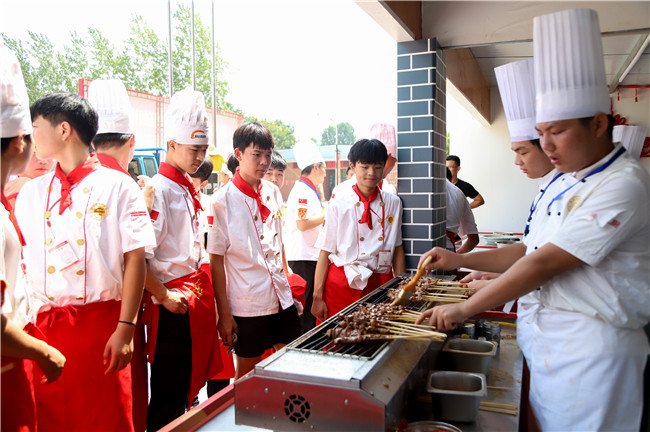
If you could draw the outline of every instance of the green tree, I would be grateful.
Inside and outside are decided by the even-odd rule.
[[[273,136],[275,145],[275,149],[292,149],[296,143],[296,138],[294,134],[295,130],[293,126],[286,124],[279,120],[271,121],[265,119],[261,119],[251,116],[245,116],[244,120],[247,122],[259,122],[265,124],[271,132]]]
[[[353,126],[347,122],[342,122],[335,126],[329,126],[323,130],[321,138],[321,145],[336,145],[338,140],[338,145],[353,145],[356,139]]]

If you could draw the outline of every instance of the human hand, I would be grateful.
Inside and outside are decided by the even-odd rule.
[[[219,314],[217,328],[223,344],[224,346],[232,348],[237,339],[237,330],[238,330],[236,322],[230,314]]]
[[[329,315],[327,307],[322,297],[318,297],[314,296],[311,311],[312,315],[322,322],[328,319]]]
[[[155,196],[155,189],[152,185],[148,184],[146,184],[142,189],[142,193],[145,201],[146,207],[149,212],[152,210]]]
[[[37,363],[44,375],[43,380],[49,384],[57,380],[62,373],[66,362],[66,359],[60,351],[44,342],[45,348],[43,357],[37,360]]]
[[[459,281],[463,283],[468,283],[475,280],[487,280],[494,279],[500,275],[498,273],[494,273],[479,271],[472,271]]]
[[[427,310],[420,315],[414,324],[419,324],[428,319],[429,325],[433,326],[438,330],[443,331],[456,329],[455,328],[460,324],[464,322],[467,317],[464,311],[463,303],[458,303],[454,304],[442,305]]]
[[[492,281],[491,279],[489,280],[474,280],[470,282],[469,281],[468,288],[471,290],[475,293],[476,292],[490,284]]]
[[[133,337],[135,326],[122,323],[118,323],[118,327],[113,333],[106,344],[103,356],[105,365],[108,364],[108,367],[105,372],[105,375],[119,371],[126,367],[129,363],[131,361],[133,349]]]
[[[145,175],[138,175],[137,178],[137,182],[140,188],[144,188],[148,183],[150,179],[151,178]]]
[[[460,256],[455,253],[439,247],[434,247],[434,248],[422,255],[418,263],[418,267],[419,269],[429,255],[432,259],[430,264],[426,266],[426,270],[429,271],[436,269],[452,270],[460,267]]]
[[[156,299],[168,310],[173,313],[184,314],[187,312],[189,306],[187,298],[181,293],[174,290],[165,289],[165,297]]]

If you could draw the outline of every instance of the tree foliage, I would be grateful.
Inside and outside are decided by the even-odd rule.
[[[296,138],[294,134],[294,127],[279,120],[271,121],[250,116],[243,119],[247,122],[259,122],[265,124],[271,132],[273,136],[275,145],[275,149],[281,150],[282,149],[292,149],[296,143]]]
[[[353,126],[347,122],[342,122],[335,126],[329,126],[323,130],[321,138],[321,145],[337,145],[337,134],[338,136],[338,145],[353,145],[356,139]]]

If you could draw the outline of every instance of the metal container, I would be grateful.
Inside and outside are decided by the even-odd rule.
[[[435,414],[443,420],[459,422],[474,422],[477,417],[479,408],[480,398],[487,394],[486,381],[485,375],[477,373],[442,371],[435,371],[430,373],[426,388],[428,392],[432,394],[432,400]]]
[[[443,348],[443,353],[450,357],[454,370],[459,371],[481,373],[487,376],[489,371],[491,359],[495,357],[496,353],[496,345],[494,342],[469,339],[456,338],[458,339],[449,339]]]
[[[475,339],[476,337],[476,331],[474,323],[464,323],[463,326],[463,334],[467,335],[469,339]]]
[[[457,432],[462,432],[459,428],[448,423],[437,421],[421,421],[409,423],[405,429],[404,428],[405,432],[432,432],[436,431]]]
[[[495,343],[497,347],[497,354],[499,346],[501,335],[501,325],[497,322],[488,321],[484,325],[484,335],[487,341],[491,341]]]

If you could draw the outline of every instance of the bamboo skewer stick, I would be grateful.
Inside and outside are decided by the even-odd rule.
[[[516,403],[499,402],[495,401],[489,401],[485,400],[480,402],[481,405],[490,406],[507,409],[517,409],[519,405]]]
[[[513,410],[509,409],[493,407],[489,406],[479,405],[479,409],[483,411],[485,411],[516,416],[518,415],[518,410],[516,409]]]
[[[489,386],[488,384],[487,388],[489,389],[496,390],[502,390],[506,391],[513,390],[509,387],[493,386]]]

